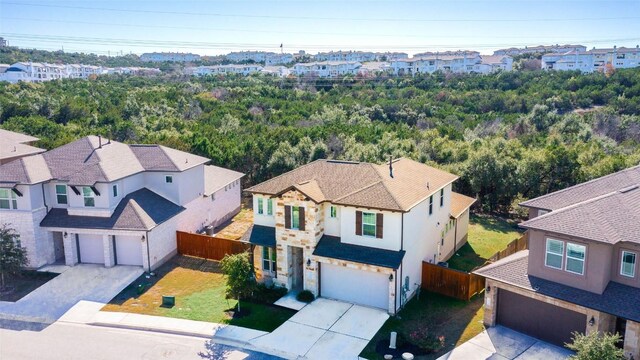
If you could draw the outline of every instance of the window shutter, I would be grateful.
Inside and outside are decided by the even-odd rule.
[[[305,208],[303,207],[299,207],[299,230],[304,231],[305,229]]]
[[[362,212],[360,211],[356,211],[356,235],[362,235]]]
[[[291,229],[291,206],[285,206],[285,228],[287,229]]]
[[[376,216],[376,238],[383,238],[383,214],[381,213],[377,213]]]

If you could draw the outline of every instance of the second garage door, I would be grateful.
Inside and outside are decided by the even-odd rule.
[[[79,262],[83,263],[104,264],[103,238],[102,235],[79,234],[78,237],[79,254],[80,256]]]
[[[321,287],[320,296],[325,297],[388,310],[389,304],[389,284],[388,275],[360,270],[353,269],[330,264],[322,263],[320,271],[321,273]]]
[[[501,289],[498,289],[498,296],[497,323],[505,326],[517,331],[560,346],[571,342],[571,332],[577,332],[584,333],[586,326],[586,315]]]
[[[121,265],[130,265],[143,266],[142,244],[140,238],[140,237],[133,236],[115,236],[116,264]]]

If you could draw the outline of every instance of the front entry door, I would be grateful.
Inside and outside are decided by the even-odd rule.
[[[304,279],[303,274],[304,270],[303,265],[304,260],[303,257],[303,249],[299,247],[291,247],[292,253],[292,289],[297,290],[302,290],[304,286]]]

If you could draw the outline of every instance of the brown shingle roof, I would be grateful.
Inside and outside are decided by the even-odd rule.
[[[0,160],[21,157],[41,153],[46,150],[29,145],[29,143],[39,140],[37,138],[27,135],[6,130],[0,128]]]
[[[453,192],[452,193],[451,215],[455,218],[457,218],[474,203],[476,202],[476,199],[457,193]]]
[[[522,206],[550,210],[557,210],[575,204],[628,187],[633,185],[640,184],[640,166],[636,166],[580,184],[558,191],[526,201],[520,204]]]
[[[389,165],[328,160],[318,160],[276,177],[247,189],[247,191],[275,196],[294,187],[299,189],[317,202],[330,201],[339,204],[375,208],[396,211],[407,211],[421,201],[446,185],[456,180],[457,176],[421,163],[405,158],[393,161],[393,178],[389,173]]]

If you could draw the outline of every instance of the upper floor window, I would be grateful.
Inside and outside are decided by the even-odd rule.
[[[291,228],[294,229],[299,229],[300,227],[300,207],[298,206],[293,206],[291,209]]]
[[[67,189],[67,185],[58,184],[56,185],[55,186],[57,203],[60,204],[68,204]]]
[[[267,215],[272,216],[273,214],[273,199],[269,198],[268,200],[267,198]]]
[[[369,237],[382,238],[383,236],[383,213],[375,213],[356,211],[356,235],[371,236]]]
[[[82,192],[84,201],[84,206],[87,207],[95,207],[95,199],[94,194],[91,188],[86,186],[82,188]]]
[[[564,251],[564,242],[557,240],[551,239],[547,239],[546,246],[545,264],[546,266],[562,270],[563,255]]]
[[[285,228],[287,229],[300,230],[304,231],[306,226],[305,215],[305,208],[300,206],[291,206],[287,205],[285,208]]]
[[[567,243],[566,260],[566,271],[582,275],[584,272],[585,255],[586,251],[586,246],[571,243]]]
[[[258,198],[257,201],[257,213],[261,215],[262,215],[264,211],[263,208],[263,198]]]
[[[429,214],[430,216],[433,212],[433,195],[431,195],[429,199]]]
[[[441,189],[440,192],[440,206],[441,208],[444,204],[444,189]]]
[[[114,197],[118,197],[118,185],[116,184],[115,183],[112,187],[113,198]]]
[[[165,183],[169,184],[173,183],[173,176],[171,175],[166,175],[165,178]]]
[[[622,257],[620,274],[627,277],[635,277],[636,254],[632,252],[626,251],[622,251]]]
[[[17,201],[15,193],[10,189],[6,188],[2,188],[1,190],[0,188],[0,209],[17,209]]]
[[[376,235],[376,214],[372,213],[363,213],[362,218],[362,234],[366,236],[370,236],[375,237]]]
[[[330,217],[333,218],[337,218],[337,207],[335,206],[331,206],[330,209]]]

